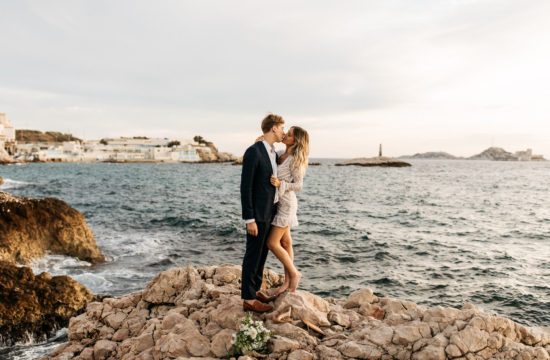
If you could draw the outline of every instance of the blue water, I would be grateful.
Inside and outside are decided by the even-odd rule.
[[[334,167],[335,160],[321,160],[323,165],[309,168],[305,178],[304,190],[298,193],[300,226],[292,231],[297,266],[304,276],[299,287],[323,296],[343,297],[357,289],[367,287],[374,289],[377,295],[405,299],[429,306],[436,305],[459,307],[467,301],[527,325],[550,325],[550,163],[418,160],[409,168],[380,168]],[[119,295],[141,290],[156,273],[175,266],[197,266],[227,263],[241,264],[245,240],[244,226],[240,216],[239,184],[241,167],[227,164],[68,164],[58,163],[0,167],[0,174],[6,181],[0,189],[20,196],[60,198],[83,213],[108,261],[94,266],[63,256],[48,256],[34,264],[34,270],[70,275],[97,294]],[[4,349],[3,356],[14,359],[30,358],[44,354],[63,339],[51,344]],[[271,254],[266,266],[279,271],[283,268]]]

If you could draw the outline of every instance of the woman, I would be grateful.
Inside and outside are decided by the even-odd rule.
[[[277,296],[286,290],[295,291],[302,276],[297,270],[293,263],[294,256],[292,248],[292,242],[289,229],[298,225],[297,213],[297,202],[295,191],[301,190],[303,185],[303,178],[308,164],[309,146],[309,135],[302,127],[294,126],[289,129],[283,140],[287,150],[279,154],[277,172],[278,178],[272,175],[271,184],[278,188],[278,202],[277,213],[273,221],[267,241],[267,246],[284,265],[285,283],[275,291],[274,296]]]

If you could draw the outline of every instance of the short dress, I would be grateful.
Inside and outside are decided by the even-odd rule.
[[[297,200],[295,192],[301,190],[303,185],[303,176],[293,165],[293,156],[288,156],[282,164],[278,165],[277,170],[277,177],[281,183],[278,189],[278,197],[277,212],[272,223],[273,226],[282,227],[293,227],[298,226],[297,211]]]

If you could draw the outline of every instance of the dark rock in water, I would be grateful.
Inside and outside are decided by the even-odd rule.
[[[53,277],[46,273],[35,276],[29,267],[19,267],[8,262],[0,260],[0,346],[10,346],[17,342],[27,342],[31,340],[44,340],[58,329],[68,326],[69,320],[83,311],[88,303],[99,299],[83,286],[68,276],[59,276]]]
[[[320,166],[323,165],[319,162],[311,162],[307,165],[310,166]]]
[[[4,182],[3,178],[1,176],[0,178],[0,184],[1,186]]]
[[[55,254],[69,255],[88,262],[95,263],[106,261],[96,244],[93,233],[87,225],[83,215],[78,211],[72,208],[66,203],[55,198],[35,199],[19,197],[0,191],[0,260],[23,263],[27,263],[34,258],[41,257],[48,251]]]
[[[363,166],[370,167],[374,166],[385,167],[408,167],[412,165],[404,161],[398,159],[381,156],[377,157],[369,158],[357,158],[335,164],[337,166],[348,166],[352,165],[357,166]]]

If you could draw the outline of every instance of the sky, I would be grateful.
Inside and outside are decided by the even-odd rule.
[[[378,155],[378,145],[383,143],[384,155],[395,156],[430,151],[445,151],[458,156],[472,156],[493,145],[512,151],[532,148],[535,153],[550,157],[550,0],[419,0],[277,1],[94,0],[0,1],[0,112],[6,114],[16,128],[69,132],[84,139],[125,136],[141,136],[191,139],[196,134],[214,142],[220,150],[241,155],[260,133],[260,122],[269,111],[284,116],[287,127],[298,124],[310,133],[312,158],[348,158]]]

